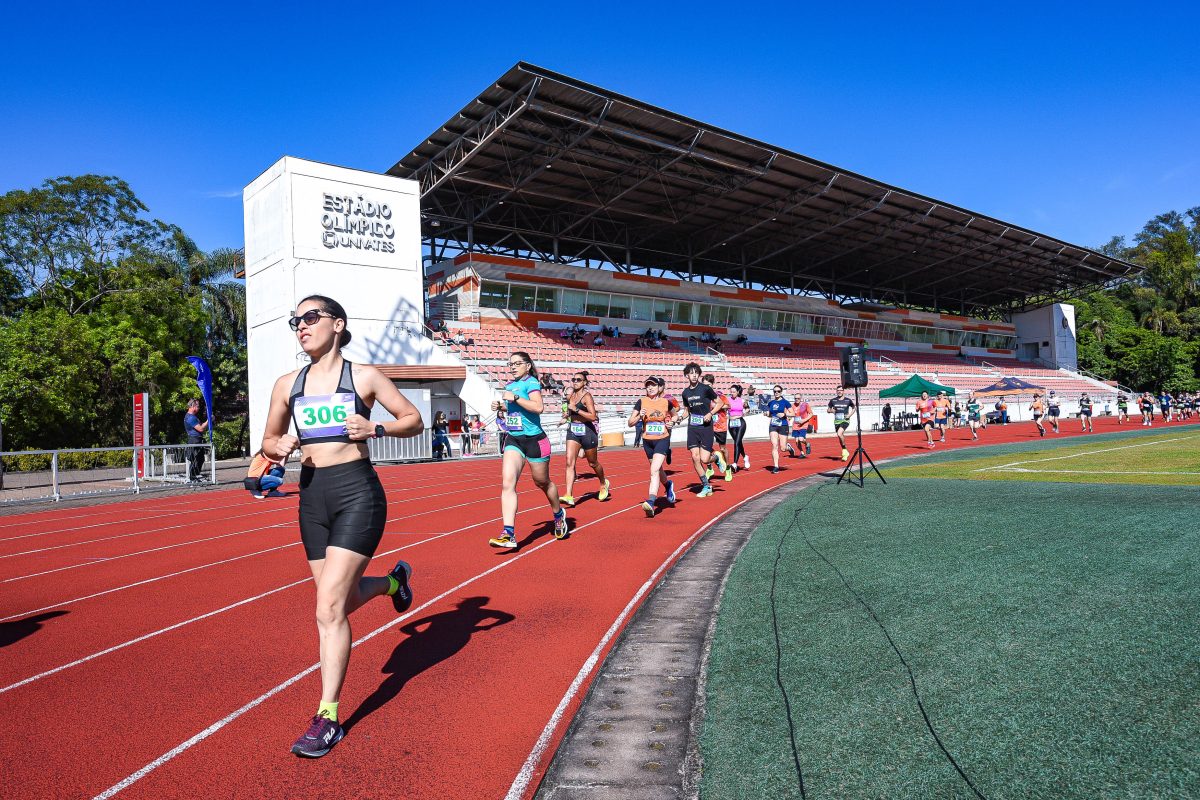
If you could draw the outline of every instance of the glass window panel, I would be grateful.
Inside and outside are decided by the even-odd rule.
[[[586,292],[584,291],[563,289],[560,293],[560,310],[562,314],[580,315],[584,314]]]
[[[776,311],[766,310],[761,310],[758,324],[761,329],[774,331],[779,329],[780,313]]]
[[[672,302],[664,300],[653,300],[652,312],[654,320],[660,322],[670,322],[672,317]]]
[[[509,307],[512,310],[525,311],[530,311],[534,310],[536,291],[535,287],[515,284],[511,286],[509,298]]]
[[[709,324],[710,312],[712,307],[710,305],[702,304],[698,304],[697,307],[696,324],[705,325]]]
[[[590,316],[596,316],[601,317],[608,316],[609,294],[602,292],[588,292],[586,304],[586,314]]]
[[[631,319],[647,321],[652,318],[652,301],[648,298],[636,297],[632,299],[631,314]]]
[[[628,296],[616,294],[610,295],[610,303],[608,316],[613,318],[624,319],[630,318],[632,298]]]
[[[693,316],[692,303],[688,302],[677,301],[674,305],[674,321],[681,323],[692,323]]]
[[[555,312],[558,290],[547,287],[538,287],[535,305],[535,309],[540,312],[547,312],[551,313]]]
[[[480,294],[480,307],[503,309],[508,308],[508,293],[509,285],[505,283],[494,282],[490,281],[483,281],[481,285]]]

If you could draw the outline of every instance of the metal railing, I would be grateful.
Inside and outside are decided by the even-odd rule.
[[[370,460],[375,463],[388,462],[398,462],[420,460],[428,460],[432,458],[432,430],[427,428],[418,435],[404,438],[388,437],[377,439],[371,439],[367,441]]]
[[[979,362],[979,366],[986,370],[995,374],[1002,375],[1004,374],[1004,370],[996,365],[980,358]]]
[[[138,494],[144,491],[189,485],[193,478],[211,485],[216,483],[216,465],[213,446],[209,444],[192,444],[0,452],[0,504],[41,501],[57,501],[76,497],[122,493]],[[206,474],[191,475],[192,463],[207,463]]]

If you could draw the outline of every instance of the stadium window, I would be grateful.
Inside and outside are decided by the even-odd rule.
[[[843,335],[843,329],[842,320],[835,318],[824,318],[826,333],[829,335]]]
[[[538,287],[535,302],[535,310],[539,312],[545,312],[552,313],[556,310],[558,290],[546,287]]]
[[[633,298],[625,295],[613,294],[610,297],[610,302],[608,316],[612,318],[623,319],[630,319],[631,305]]]
[[[631,315],[630,319],[648,321],[652,318],[652,302],[649,298],[637,297],[632,298]]]
[[[779,320],[780,312],[764,310],[760,312],[759,327],[764,330],[768,330],[773,331],[778,330]]]
[[[516,284],[511,285],[509,297],[509,309],[521,311],[530,311],[534,310],[536,295],[536,291],[535,287]]]
[[[588,316],[604,317],[608,316],[609,300],[610,298],[608,293],[600,292],[588,292],[587,296],[585,309]]]
[[[708,325],[712,306],[705,304],[697,304],[696,324],[703,325]]]
[[[672,318],[671,314],[672,310],[672,305],[671,301],[659,300],[653,300],[652,311],[654,321],[663,322],[671,322]]]
[[[508,308],[508,295],[509,285],[505,283],[494,282],[490,281],[483,281],[481,285],[479,306],[487,308],[504,309]]]
[[[674,305],[674,321],[684,323],[691,323],[693,318],[692,310],[693,304],[688,302],[677,301]]]
[[[584,313],[586,292],[577,290],[562,290],[560,293],[560,313],[571,315],[583,315]]]

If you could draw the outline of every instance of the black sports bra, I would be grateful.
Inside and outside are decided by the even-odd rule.
[[[303,393],[310,365],[306,365],[298,374],[289,397],[289,408],[301,445],[329,442],[351,443],[345,427],[346,420],[351,413],[369,417],[370,410],[355,389],[352,376],[352,363],[343,359],[343,367],[336,390],[333,394],[308,396]]]

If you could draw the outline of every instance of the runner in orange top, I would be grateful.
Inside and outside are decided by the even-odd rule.
[[[940,442],[945,442],[945,437],[950,415],[952,404],[945,391],[939,391],[934,402],[934,423],[939,431],[940,438]]]
[[[932,433],[934,425],[934,413],[935,405],[934,400],[930,398],[928,391],[923,391],[917,403],[917,410],[921,426],[925,433],[927,440],[927,444],[930,449],[935,447]]]
[[[1035,424],[1041,437],[1045,436],[1046,432],[1040,420],[1045,410],[1045,405],[1039,392],[1035,392],[1030,407],[1032,417]]]

